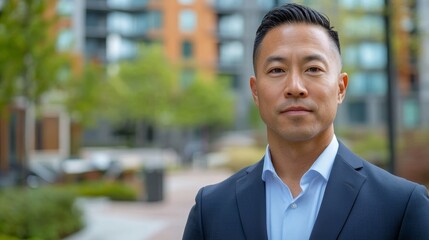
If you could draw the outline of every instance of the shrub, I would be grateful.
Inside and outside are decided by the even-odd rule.
[[[403,132],[400,141],[397,161],[396,168],[397,173],[401,176],[410,180],[423,184],[429,184],[429,150],[428,146],[429,138],[429,131],[421,129],[417,131],[411,131]]]
[[[63,190],[50,187],[46,187],[38,189],[30,189],[26,188],[12,189],[7,189],[0,191],[0,239],[15,239],[14,237],[21,239],[41,239],[45,240],[56,239],[60,239],[82,228],[83,227],[82,214],[79,210],[75,208],[74,203],[76,196],[72,193]]]
[[[70,186],[70,189],[78,195],[85,197],[107,197],[112,200],[121,201],[136,201],[138,198],[138,193],[134,189],[127,185],[123,183],[108,181],[90,181],[76,184]]]
[[[231,148],[225,150],[228,157],[228,162],[226,163],[226,167],[234,172],[235,172],[247,166],[251,165],[255,163],[261,159],[265,153],[265,149],[263,148],[249,146],[237,147],[239,146]]]

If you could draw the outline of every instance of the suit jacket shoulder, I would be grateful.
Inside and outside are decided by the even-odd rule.
[[[341,143],[329,178],[320,210],[314,226],[311,239],[402,239],[426,239],[422,236],[429,236],[429,200],[426,189],[422,186],[391,174],[384,170],[358,157]]]
[[[265,193],[265,185],[261,178],[263,162],[262,160],[251,166],[245,168],[234,174],[222,182],[204,187],[198,193],[196,199],[196,203],[190,212],[184,234],[183,239],[238,239],[250,239],[261,240],[266,239]]]

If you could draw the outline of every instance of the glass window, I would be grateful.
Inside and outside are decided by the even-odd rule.
[[[346,46],[343,50],[342,58],[344,62],[344,65],[347,66],[352,67],[357,65],[358,53],[356,46]]]
[[[57,50],[60,51],[64,51],[71,50],[73,46],[74,37],[73,32],[69,29],[64,29],[60,31],[60,32],[57,39]]]
[[[347,111],[348,109],[348,114],[349,122],[357,124],[365,124],[367,121],[366,102],[365,104],[364,100],[356,100],[352,101],[349,101]]]
[[[359,0],[361,7],[367,10],[382,10],[384,7],[384,0]]]
[[[417,127],[419,123],[419,110],[418,101],[415,100],[417,99],[406,99],[403,104],[403,115],[402,113],[403,118],[403,122],[405,127],[410,128]]]
[[[179,3],[185,5],[189,5],[195,2],[193,1],[195,0],[178,0]]]
[[[108,31],[111,33],[117,33],[125,35],[141,35],[145,33],[149,27],[147,19],[148,16],[144,14],[130,14],[118,12],[114,12],[108,15],[107,21]]]
[[[384,0],[341,0],[340,3],[341,6],[347,9],[351,9],[362,8],[366,10],[382,10],[384,6]]]
[[[117,34],[112,34],[108,36],[107,41],[107,55],[108,61],[113,62],[123,59],[127,59],[135,57],[138,51],[138,46],[136,42],[124,38]]]
[[[149,27],[149,29],[161,29],[162,27],[162,15],[160,11],[155,10],[150,12],[149,12],[147,16],[147,20]]]
[[[386,48],[384,44],[380,43],[362,43],[359,50],[360,52],[360,66],[367,69],[378,69],[385,68],[386,64]]]
[[[86,58],[90,59],[94,59],[105,62],[103,61],[107,60],[105,59],[106,55],[106,45],[105,41],[98,39],[87,39],[85,42],[85,54]]]
[[[273,0],[257,0],[258,5],[261,9],[266,10],[268,10],[274,7],[275,5],[275,1]]]
[[[220,45],[220,64],[223,65],[237,64],[243,61],[243,46],[241,42],[237,41],[234,41],[230,42],[226,42]]]
[[[109,7],[116,8],[125,8],[129,9],[147,6],[148,0],[107,0],[107,3]]]
[[[186,32],[191,32],[195,30],[196,26],[196,21],[197,21],[195,12],[191,10],[184,10],[180,12],[179,19],[179,27],[181,31]]]
[[[367,79],[368,84],[369,92],[373,93],[377,95],[385,95],[387,91],[387,78],[385,72],[375,72],[377,73],[368,74]]]
[[[216,4],[218,8],[227,9],[233,9],[240,8],[242,5],[242,0],[216,0]]]
[[[244,21],[242,15],[238,14],[232,14],[234,15],[229,15],[221,16],[219,20],[219,35],[222,37],[239,37],[243,35],[244,23]]]
[[[349,77],[349,81],[348,84],[347,93],[352,96],[361,96],[366,94],[367,93],[367,89],[366,78],[365,74],[360,72],[356,72],[358,73],[351,74]]]
[[[387,88],[387,80],[386,75],[383,70],[383,72],[360,72],[350,75],[349,85],[347,90],[349,95],[354,96],[364,96],[370,93],[376,95],[385,95]]]
[[[74,8],[74,1],[70,0],[59,0],[57,3],[57,13],[60,15],[67,16],[72,15]],[[0,4],[1,5],[1,2]],[[1,6],[0,7],[1,9]]]
[[[344,20],[344,35],[351,37],[357,37],[371,39],[382,39],[384,32],[384,21],[382,17],[382,16],[368,15],[360,17],[350,17]]]
[[[193,44],[189,41],[183,41],[182,44],[182,57],[186,59],[188,59],[192,58],[193,54]]]

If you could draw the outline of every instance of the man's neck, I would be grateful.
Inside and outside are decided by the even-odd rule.
[[[270,148],[271,159],[277,174],[288,187],[290,188],[293,195],[299,194],[300,190],[299,184],[302,177],[313,164],[322,152],[324,151],[331,141],[333,136],[333,131],[332,134],[327,134],[324,136],[316,137],[310,140],[304,141],[287,141],[282,139],[280,140],[272,136],[268,136],[268,140]]]

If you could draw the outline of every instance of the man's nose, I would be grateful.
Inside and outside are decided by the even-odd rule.
[[[287,98],[301,98],[306,97],[308,96],[308,92],[303,82],[302,76],[300,76],[300,74],[292,72],[290,73],[285,82],[284,96]]]

